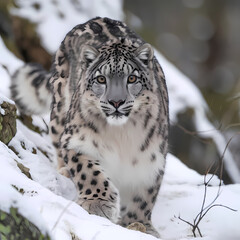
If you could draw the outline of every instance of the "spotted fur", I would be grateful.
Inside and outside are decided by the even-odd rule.
[[[50,132],[58,154],[59,171],[72,179],[78,191],[78,197],[77,202],[90,213],[100,215],[120,224],[126,226],[134,222],[142,222],[147,228],[147,232],[155,236],[159,236],[151,222],[151,215],[164,173],[165,162],[168,146],[168,95],[163,72],[153,53],[152,47],[146,43],[122,22],[98,17],[75,27],[65,37],[55,55],[51,72],[47,73],[35,65],[27,65],[21,69],[14,75],[11,89],[13,97],[22,112],[33,113],[39,113],[38,104],[43,109],[50,108],[49,104],[51,95],[51,111]],[[34,104],[26,100],[26,94],[23,89],[35,89]]]

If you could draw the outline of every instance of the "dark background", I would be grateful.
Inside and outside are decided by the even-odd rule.
[[[152,44],[191,79],[200,89],[205,97],[212,111],[219,121],[225,125],[232,123],[239,122],[239,102],[231,99],[239,93],[240,87],[239,79],[240,73],[240,1],[236,0],[159,0],[136,0],[129,1],[125,0],[124,7],[127,14],[127,21],[144,39]]]
[[[225,135],[226,139],[234,137],[230,144],[230,148],[239,167],[240,167],[240,141],[239,133],[240,111],[239,113],[240,84],[240,1],[236,0],[150,0],[134,0],[130,1],[124,0],[124,7],[127,18],[127,23],[147,41],[153,45],[169,60],[194,82],[201,91],[207,102],[210,109],[209,114],[209,118],[220,131]],[[205,144],[204,141],[199,141],[194,137],[173,126],[171,129],[170,150],[189,166],[203,173],[211,162],[216,160],[220,157],[209,144]],[[184,114],[180,121],[189,131],[194,129],[191,122],[190,123]],[[204,168],[200,165],[205,161]]]

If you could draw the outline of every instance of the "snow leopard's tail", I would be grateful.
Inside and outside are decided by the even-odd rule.
[[[12,98],[15,102],[20,112],[26,114],[30,115],[35,114],[41,114],[46,113],[50,111],[50,106],[52,99],[52,95],[49,83],[50,73],[46,72],[40,64],[31,63],[25,65],[17,70],[13,76],[12,75],[12,79],[11,90]]]

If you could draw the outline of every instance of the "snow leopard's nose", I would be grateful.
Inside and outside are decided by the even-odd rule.
[[[125,103],[125,100],[117,100],[119,101],[112,100],[108,100],[109,104],[113,106],[117,109],[118,108]]]

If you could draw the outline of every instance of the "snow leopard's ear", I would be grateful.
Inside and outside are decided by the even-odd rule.
[[[89,45],[85,45],[82,47],[81,54],[81,58],[85,60],[84,61],[88,64],[89,64],[95,60],[99,54],[98,50],[95,48]]]
[[[146,43],[145,43],[136,50],[135,51],[136,56],[146,65],[148,65],[149,61],[153,59],[154,54],[153,50],[150,44]]]

